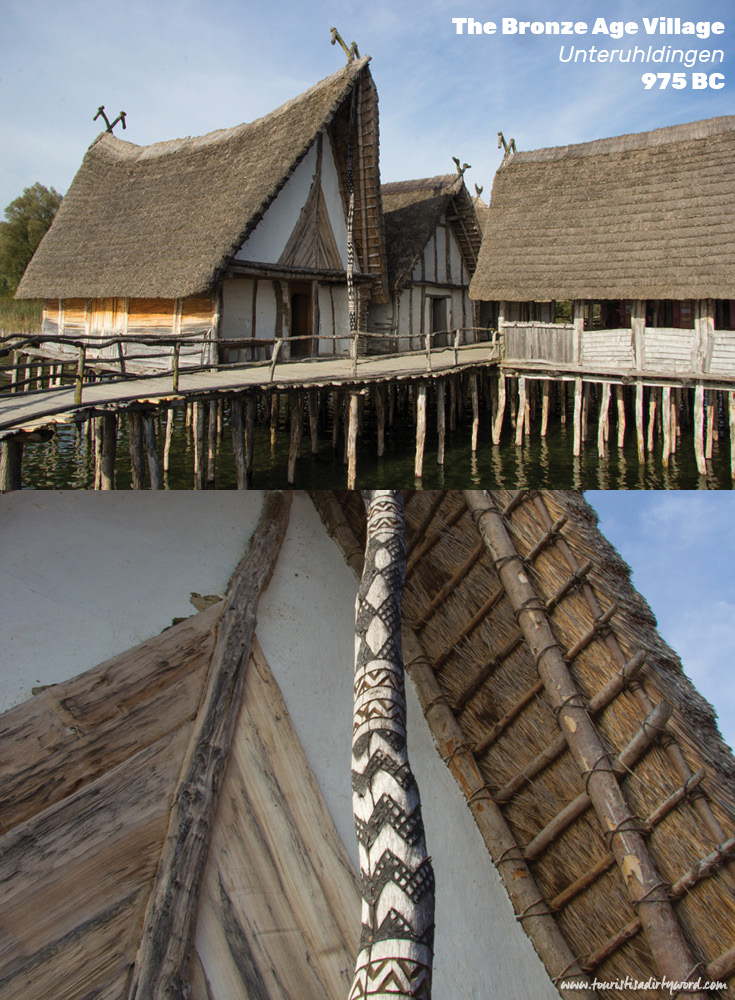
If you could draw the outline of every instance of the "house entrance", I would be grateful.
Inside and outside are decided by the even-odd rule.
[[[312,320],[313,312],[311,283],[292,283],[289,287],[291,314],[290,331],[290,338],[309,338],[307,339],[292,339],[290,345],[290,357],[307,357],[312,355],[312,339],[313,331]]]

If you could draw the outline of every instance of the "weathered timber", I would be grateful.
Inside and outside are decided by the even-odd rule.
[[[113,490],[115,486],[115,476],[114,472],[117,442],[117,415],[113,413],[104,413],[100,420],[101,441],[100,460],[100,490]]]
[[[199,890],[222,776],[228,755],[239,708],[260,596],[270,581],[287,527],[291,503],[291,493],[267,493],[261,516],[246,553],[233,575],[219,625],[207,686],[196,720],[174,800],[164,849],[148,907],[140,946],[133,971],[128,1000],[161,1000],[188,996],[187,965],[196,916]]]
[[[416,440],[415,463],[415,478],[419,480],[422,478],[424,453],[426,433],[427,388],[425,382],[416,386],[416,401],[417,405],[416,420]]]
[[[173,439],[174,421],[174,407],[170,405],[167,410],[163,457],[163,466],[164,478],[168,474],[170,467],[170,451]]]
[[[154,418],[153,414],[149,413],[144,413],[141,419],[142,423],[143,435],[147,457],[149,472],[150,490],[159,490],[163,488],[157,451],[156,436]]]
[[[303,418],[301,399],[300,393],[293,392],[289,394],[290,434],[287,479],[289,485],[293,485],[295,478],[296,461],[299,457]]]
[[[582,381],[578,376],[574,382],[574,399],[573,422],[573,455],[578,458],[581,453],[582,425],[582,404],[583,394]]]
[[[346,438],[346,442],[348,462],[348,489],[354,489],[356,482],[357,452],[358,419],[359,399],[359,394],[353,391],[349,396],[348,432]]]
[[[445,456],[445,430],[446,426],[445,411],[445,384],[443,380],[438,380],[436,385],[437,425],[438,446],[437,453],[437,464],[443,465]]]
[[[527,388],[526,384],[527,380],[523,377],[518,378],[518,402],[515,433],[515,443],[518,448],[523,444],[523,434],[526,417],[526,410]]]
[[[500,441],[505,413],[506,401],[506,380],[504,375],[501,370],[498,375],[498,383],[497,406],[492,426],[492,441],[494,445],[498,445]]]
[[[237,486],[238,490],[244,490],[248,487],[245,461],[243,431],[243,404],[240,397],[234,397],[230,404],[230,417],[232,436],[232,450],[236,473]]]
[[[473,417],[472,424],[471,451],[475,454],[478,445],[479,423],[479,375],[474,371],[470,376],[470,387],[472,410]]]
[[[133,489],[142,490],[144,486],[143,443],[143,430],[140,412],[131,411],[129,415],[129,447],[131,471],[131,485]]]
[[[21,434],[16,436],[5,438],[2,442],[0,454],[0,492],[7,492],[21,489],[21,478],[23,447],[23,438]]]
[[[704,450],[704,389],[702,383],[697,383],[695,390],[695,394],[694,419],[695,423],[694,430],[694,440],[696,461],[699,474],[702,476],[706,475],[706,464]]]

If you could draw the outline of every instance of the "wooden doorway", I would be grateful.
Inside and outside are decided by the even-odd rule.
[[[308,357],[312,355],[313,315],[312,287],[309,282],[289,283],[290,311],[290,338],[309,338],[307,339],[290,339],[290,357]]]

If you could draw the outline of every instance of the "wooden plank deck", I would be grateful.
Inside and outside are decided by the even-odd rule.
[[[5,393],[0,399],[0,439],[21,431],[30,431],[49,424],[68,422],[83,411],[124,409],[137,403],[157,404],[171,401],[231,394],[259,388],[286,390],[332,386],[336,388],[361,387],[375,382],[435,377],[477,367],[484,367],[499,360],[499,345],[485,343],[459,346],[456,365],[454,348],[434,349],[431,354],[431,369],[427,370],[426,352],[359,358],[356,376],[349,357],[332,358],[282,363],[276,367],[273,380],[269,381],[269,367],[241,367],[189,373],[184,368],[180,375],[178,392],[174,392],[171,373],[124,380],[84,384],[81,404],[75,404],[73,385],[22,394]]]

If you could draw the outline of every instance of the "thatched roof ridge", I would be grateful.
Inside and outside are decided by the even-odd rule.
[[[599,530],[595,512],[576,491],[406,491],[407,579],[404,597],[404,645],[408,667],[440,750],[462,788],[518,914],[552,977],[568,978],[567,962],[549,944],[549,921],[560,931],[578,965],[607,983],[662,978],[649,934],[636,920],[641,912],[626,884],[626,862],[613,858],[611,828],[591,802],[569,822],[563,817],[589,788],[589,777],[568,744],[556,691],[541,681],[540,656],[531,648],[523,608],[542,609],[576,687],[571,730],[583,711],[597,732],[603,751],[598,763],[614,761],[637,736],[651,734],[650,710],[667,702],[673,712],[660,737],[628,764],[618,783],[631,817],[627,824],[645,832],[645,842],[660,875],[658,898],[663,901],[672,886],[674,914],[693,957],[716,978],[735,984],[735,900],[731,859],[735,853],[735,759],[718,732],[714,712],[685,675],[680,660],[658,634],[653,613],[631,583],[629,568]],[[326,525],[352,567],[359,571],[364,540],[364,504],[352,493],[313,494]],[[471,508],[476,499],[500,517],[514,555],[498,557],[481,533],[485,515]],[[530,583],[535,595],[531,603],[520,607],[510,593],[502,570],[517,555],[521,561],[512,573]],[[532,921],[518,901],[519,881],[533,880],[543,903],[534,907]],[[628,989],[623,985],[606,991],[619,1000],[663,997],[664,992]],[[601,695],[620,674],[628,679],[600,701]],[[642,655],[646,663],[637,675],[629,674]],[[408,653],[411,642],[421,648],[417,658]]]
[[[485,240],[471,290],[472,297],[479,300],[542,301],[565,299],[653,299],[732,298],[735,294],[735,115],[721,117],[574,145],[546,148],[507,156],[496,173],[484,232]]]
[[[18,297],[76,298],[117,296],[174,298],[201,293],[210,287],[260,219],[307,152],[319,132],[326,129],[362,74],[369,78],[368,57],[354,61],[269,114],[253,122],[201,136],[177,139],[141,147],[104,133],[92,143],[52,225],[21,280]]]
[[[399,291],[410,278],[417,262],[441,218],[453,204],[458,215],[462,215],[470,242],[469,248],[463,247],[463,252],[469,251],[468,265],[471,271],[479,251],[480,234],[471,199],[461,176],[456,173],[428,178],[386,183],[381,186],[384,216],[386,247],[388,263],[389,288]]]

